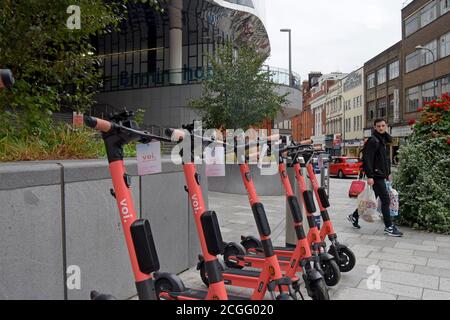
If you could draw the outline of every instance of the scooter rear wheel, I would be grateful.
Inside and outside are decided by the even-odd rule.
[[[335,260],[328,260],[324,261],[321,261],[321,269],[323,270],[325,283],[329,286],[334,286],[338,284],[340,280],[341,274],[339,267]]]
[[[354,267],[356,263],[356,258],[353,252],[347,247],[343,245],[340,245],[336,248],[331,246],[328,252],[329,253],[335,257],[337,256],[335,251],[337,248],[337,253],[339,257],[339,261],[337,258],[337,263],[341,272],[347,272],[351,271]]]
[[[325,283],[324,279],[317,279],[319,280],[312,281],[310,284],[310,288],[312,292],[311,297],[314,300],[318,300],[316,301],[323,300],[330,300],[328,292],[328,288]]]
[[[183,288],[182,288],[174,281],[170,278],[166,277],[159,277],[155,282],[155,289],[157,297],[159,298],[161,292],[181,292],[185,289]]]

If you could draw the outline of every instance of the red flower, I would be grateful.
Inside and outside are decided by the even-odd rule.
[[[416,124],[416,120],[414,119],[410,120],[409,119],[408,125],[411,126],[415,125]]]
[[[447,141],[447,142],[450,146],[450,137]]]
[[[423,112],[424,108],[423,110],[423,107],[419,107],[418,110],[418,112]]]

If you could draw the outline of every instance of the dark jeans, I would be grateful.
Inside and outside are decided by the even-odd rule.
[[[381,204],[381,208],[383,216],[383,219],[386,227],[391,227],[392,223],[390,212],[390,199],[389,194],[386,187],[385,180],[386,179],[380,178],[374,178],[374,183],[373,188],[376,198],[380,198]],[[359,218],[358,211],[357,209],[353,214],[354,218]]]

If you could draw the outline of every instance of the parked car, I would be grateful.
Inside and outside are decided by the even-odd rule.
[[[357,176],[362,168],[362,164],[361,160],[356,157],[334,157],[330,165],[330,176],[337,176],[342,179],[347,176]]]

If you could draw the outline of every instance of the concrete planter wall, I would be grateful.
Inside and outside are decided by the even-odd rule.
[[[26,163],[0,164],[0,215],[3,221],[0,225],[0,299],[89,299],[89,292],[93,289],[110,293],[121,299],[132,297],[136,292],[121,225],[115,201],[109,193],[112,184],[106,160],[86,161],[36,162]],[[132,176],[132,189],[136,210],[141,217],[150,219],[161,264],[161,270],[178,273],[194,265],[200,249],[187,195],[183,188],[185,184],[182,168],[164,160],[162,174],[141,177],[137,176],[136,160],[126,161],[127,171]],[[81,273],[81,289],[70,289],[65,285],[67,276],[66,271],[69,266],[79,266]],[[203,191],[208,191],[207,179],[201,179]]]

